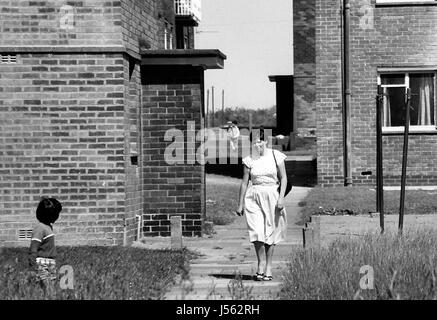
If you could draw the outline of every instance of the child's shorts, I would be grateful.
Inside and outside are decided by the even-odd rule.
[[[37,257],[36,260],[38,276],[39,280],[56,280],[57,276],[56,269],[56,261],[53,259]]]

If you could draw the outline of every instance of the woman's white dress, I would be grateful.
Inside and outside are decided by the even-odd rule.
[[[270,149],[266,149],[264,155],[256,158],[249,156],[245,157],[242,161],[244,165],[248,167],[250,171],[250,183],[244,199],[245,209],[245,214],[249,235],[250,242],[260,241],[270,245],[278,243],[285,240],[287,225],[285,207],[281,211],[277,207],[277,202],[279,198],[278,186],[279,184],[277,170],[273,153],[274,151],[278,165],[285,161],[286,155],[279,151]]]

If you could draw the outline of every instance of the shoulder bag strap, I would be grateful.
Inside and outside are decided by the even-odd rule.
[[[277,173],[278,176],[278,167],[275,155],[274,149],[272,149],[273,157],[274,157],[275,165]]]

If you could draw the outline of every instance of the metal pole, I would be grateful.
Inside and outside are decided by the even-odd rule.
[[[381,234],[384,233],[384,217],[383,184],[383,160],[382,137],[382,111],[381,102],[383,98],[383,92],[382,88],[380,84],[378,84],[377,94],[376,101],[376,138],[376,143],[377,147],[376,152],[377,164],[376,168],[377,172],[377,188],[376,207],[376,211],[380,213],[380,222]]]
[[[214,119],[215,117],[214,104],[214,86],[212,86],[212,98],[211,96],[212,104],[212,127],[214,127],[214,121],[215,123]]]
[[[405,120],[404,137],[403,154],[402,165],[401,188],[400,200],[399,223],[399,233],[402,234],[403,228],[404,205],[405,199],[406,172],[408,152],[408,139],[409,131],[410,113],[411,93],[409,87],[407,90],[406,96],[407,102],[406,100]]]
[[[352,184],[351,169],[351,116],[350,112],[351,100],[351,89],[350,66],[350,0],[344,0],[344,11],[343,9],[344,17],[344,95],[343,118],[343,131],[344,165],[344,185],[347,186]]]
[[[224,124],[224,89],[222,89],[222,108],[221,123],[223,127]]]
[[[207,97],[206,112],[206,125],[208,129],[210,127],[209,120],[209,89],[207,89]]]

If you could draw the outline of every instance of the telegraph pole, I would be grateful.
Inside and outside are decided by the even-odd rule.
[[[224,89],[222,89],[222,108],[221,123],[223,127],[224,124]]]
[[[209,122],[209,89],[207,89],[207,96],[206,111],[206,126],[208,129],[210,125]]]
[[[212,127],[214,127],[214,120],[215,116],[214,105],[214,86],[212,86],[212,95],[211,99],[212,103]]]

